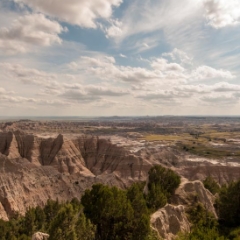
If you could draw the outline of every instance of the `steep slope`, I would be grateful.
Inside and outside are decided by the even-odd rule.
[[[154,213],[151,217],[151,224],[154,230],[158,233],[159,237],[165,239],[170,240],[174,239],[176,235],[180,232],[189,232],[191,224],[188,219],[186,214],[187,210],[195,204],[200,203],[210,212],[217,218],[217,216],[214,207],[214,202],[215,198],[208,190],[204,188],[202,182],[198,181],[189,181],[186,179],[182,178],[180,186],[176,190],[171,200],[171,204],[167,204],[165,207],[160,209]]]
[[[151,225],[156,232],[157,232],[159,237],[168,240],[174,239],[175,236],[180,232],[189,232],[190,230],[190,224],[188,220],[186,215],[184,206],[178,205],[179,206],[170,205],[172,204],[167,204],[164,208],[160,209],[153,214],[152,213],[151,220]]]
[[[29,206],[43,205],[48,199],[58,199],[61,201],[69,200],[75,197],[79,198],[86,188],[90,188],[93,183],[100,182],[121,187],[126,187],[133,181],[146,179],[147,173],[153,163],[151,163],[131,154],[123,148],[118,147],[107,140],[83,135],[76,138],[68,138],[62,135],[48,137],[36,136],[17,131],[18,132],[0,133],[0,144],[1,148],[0,159],[0,217],[4,219],[12,215],[16,212],[23,214]]]

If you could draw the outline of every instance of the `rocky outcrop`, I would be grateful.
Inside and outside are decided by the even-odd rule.
[[[185,167],[181,169],[179,169],[179,173],[186,178],[192,181],[197,180],[203,180],[207,177],[210,176],[215,179],[215,181],[221,185],[240,179],[240,167],[238,166],[233,166],[227,165],[223,166],[216,164],[214,165],[204,164],[203,163],[199,166],[195,166],[196,164],[192,166]]]
[[[214,197],[208,190],[204,188],[203,184],[199,181],[195,181],[191,182],[186,179],[182,178],[181,184],[175,192],[171,200],[171,204],[167,204],[165,207],[160,209],[151,216],[151,225],[156,232],[157,230],[159,237],[165,239],[170,240],[174,239],[179,232],[189,232],[191,224],[189,223],[186,212],[189,208],[193,206],[197,203],[201,203],[204,207],[216,217],[216,213],[213,205],[214,203]]]
[[[158,211],[151,215],[151,225],[153,228],[158,234],[158,236],[164,239],[169,240],[174,239],[179,232],[189,232],[190,230],[190,225],[188,220],[186,216],[184,206],[180,205],[176,206],[170,205],[172,204],[168,204],[163,208],[159,209]]]
[[[112,144],[109,140],[93,136],[82,135],[74,137],[63,135],[48,136],[27,134],[19,131],[13,132],[0,132],[0,218],[6,219],[18,212],[23,215],[28,207],[43,206],[48,199],[57,199],[60,201],[65,201],[70,200],[75,197],[80,198],[82,193],[93,184],[98,182],[123,188],[129,186],[132,182],[146,180],[149,170],[153,165],[166,163],[167,166],[177,165],[178,158],[176,153],[164,148],[143,150],[137,153],[133,153],[122,147]],[[213,212],[212,200],[209,192],[205,190],[200,182],[188,183],[185,180],[177,191],[174,199],[172,200],[175,205],[190,205],[193,198],[196,197]]]
[[[37,232],[33,234],[32,239],[33,240],[47,240],[49,238],[49,234],[43,233],[41,232]]]
[[[131,178],[137,180],[146,177],[149,169],[153,163],[147,162],[142,159],[142,158],[132,154],[125,149],[112,144],[109,140],[105,139],[100,139],[97,137],[93,137],[83,136],[75,141],[75,144],[81,153],[84,160],[87,168],[95,175],[108,174],[113,172],[120,178]]]
[[[11,132],[0,132],[0,153],[4,154],[5,155],[9,155],[9,151],[10,145],[12,141],[13,137],[13,133]]]
[[[136,155],[132,154],[122,147],[119,147],[113,144],[108,140],[96,137],[83,135],[75,138],[75,139],[65,137],[61,134],[55,137],[40,137],[18,131],[8,133],[4,132],[0,133],[0,152],[11,159],[24,158],[35,165],[50,166],[57,168],[59,172],[64,173],[85,172],[97,176],[104,174],[109,174],[113,173],[120,178],[143,179],[147,176],[147,172],[154,163],[152,159],[148,160]]]
[[[6,221],[8,220],[8,216],[1,202],[0,204],[0,219],[2,219]]]
[[[154,163],[132,154],[123,148],[113,144],[108,140],[84,135],[72,138],[61,135],[48,137],[36,136],[17,131],[13,133],[1,133],[0,144],[1,148],[0,159],[0,217],[6,219],[18,212],[23,215],[28,207],[43,206],[48,199],[57,199],[60,201],[65,201],[70,200],[75,197],[79,198],[86,188],[90,188],[92,184],[99,182],[124,188],[129,185],[134,181],[141,180],[145,180],[148,171]]]
[[[21,157],[24,158],[29,159],[27,160],[31,161],[32,153],[34,142],[34,137],[33,135],[25,134],[19,131],[17,131],[14,133],[17,143],[18,147],[18,151]]]
[[[40,143],[40,160],[42,165],[51,165],[51,164],[54,160],[54,159],[62,147],[63,143],[63,137],[60,133],[55,139],[53,138],[43,139]]]
[[[185,207],[189,207],[194,205],[194,204],[198,202],[200,203],[210,212],[216,217],[217,217],[214,206],[213,207],[215,199],[211,192],[204,188],[203,184],[202,182],[197,180],[192,182],[187,180],[188,179],[182,179],[182,181],[178,189],[176,190],[171,202],[176,205],[184,205]]]

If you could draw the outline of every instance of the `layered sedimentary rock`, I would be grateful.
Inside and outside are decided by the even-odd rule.
[[[163,208],[159,209],[158,211],[151,215],[151,225],[153,228],[158,234],[158,236],[164,239],[169,240],[173,239],[179,232],[189,232],[190,230],[190,224],[186,216],[184,206],[180,205],[176,206],[169,204],[168,204]]]
[[[148,171],[154,163],[132,154],[124,149],[113,144],[108,140],[95,137],[82,135],[75,138],[68,138],[62,135],[52,136],[47,137],[37,136],[16,131],[7,133],[1,131],[0,135],[0,217],[6,219],[18,212],[23,214],[29,206],[43,206],[48,199],[57,199],[61,201],[69,200],[75,197],[79,198],[86,188],[90,188],[92,184],[99,182],[124,188],[134,181],[141,180],[145,180]]]
[[[209,190],[205,189],[202,182],[197,180],[195,181],[189,181],[186,179],[182,178],[182,179],[181,183],[178,189],[176,190],[171,202],[176,205],[185,205],[183,206],[188,207],[192,206],[197,203],[201,203],[204,207],[216,217],[217,216],[215,210],[214,205],[215,197],[213,196]]]
[[[27,134],[19,131],[13,132],[0,132],[0,218],[6,220],[17,212],[23,215],[28,207],[39,206],[43,206],[48,199],[63,201],[70,200],[75,197],[80,198],[86,188],[90,188],[95,183],[102,183],[123,188],[129,186],[132,182],[146,180],[150,168],[156,164],[162,164],[172,168],[184,176],[192,174],[191,167],[185,166],[184,158],[175,150],[167,147],[153,148],[144,148],[137,152],[132,152],[123,147],[112,144],[110,140],[88,135],[80,135],[75,137],[58,134],[54,136],[38,135]],[[185,179],[183,179],[172,200],[172,204],[166,206],[152,215],[151,220],[152,226],[155,228],[159,235],[167,239],[171,239],[178,231],[189,231],[189,224],[186,217],[185,210],[196,201],[201,202],[210,211],[215,214],[213,206],[213,197],[210,192],[205,189],[200,181],[189,182]]]
[[[202,204],[204,207],[216,217],[217,217],[215,211],[213,204],[214,204],[214,197],[208,190],[204,188],[203,184],[199,181],[195,181],[191,182],[186,179],[182,178],[180,186],[176,190],[171,200],[171,204],[167,204],[165,207],[160,209],[154,213],[151,217],[151,225],[161,238],[165,239],[170,240],[174,239],[179,232],[189,232],[191,225],[188,220],[186,212],[193,206],[198,203]]]
[[[47,240],[49,238],[49,234],[43,233],[41,232],[37,232],[33,234],[32,239],[33,240]]]
[[[186,178],[193,181],[196,180],[203,180],[208,176],[210,176],[215,179],[215,181],[221,185],[240,179],[240,167],[238,166],[225,165],[211,164],[213,165],[207,164],[202,164],[198,166],[197,167],[196,164],[192,166],[187,166],[179,171],[180,174]]]
[[[7,155],[9,155],[9,151],[10,145],[12,141],[13,137],[13,133],[11,132],[0,132],[0,153]]]

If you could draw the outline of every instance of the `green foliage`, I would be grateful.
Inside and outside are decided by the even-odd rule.
[[[164,206],[170,198],[180,183],[180,176],[170,169],[165,168],[159,165],[157,165],[150,169],[149,174],[148,189],[148,193],[146,197],[148,207],[154,211]]]
[[[227,239],[222,236],[219,236],[219,234],[217,230],[216,229],[204,228],[194,228],[194,230],[189,233],[183,233],[179,234],[178,238],[175,240],[224,240]]]
[[[188,213],[188,217],[193,226],[199,228],[206,228],[213,229],[217,228],[218,224],[218,223],[214,215],[207,211],[203,205],[199,203],[196,203],[195,205],[190,208],[187,212]]]
[[[144,185],[140,183],[134,183],[127,191],[127,198],[130,200],[134,213],[132,228],[132,232],[135,232],[132,236],[132,240],[139,240],[144,239],[144,236],[146,236],[150,234],[150,220],[149,213],[146,202],[144,197],[143,190]]]
[[[81,202],[84,207],[84,212],[87,217],[96,225],[96,234],[95,239],[109,240],[120,239],[131,239],[133,221],[134,219],[134,211],[129,200],[127,198],[126,192],[115,187],[110,188],[101,184],[93,185],[91,190],[86,190],[82,198]]]
[[[146,238],[146,240],[161,240],[160,236],[159,238],[157,232],[151,229],[149,233]]]
[[[67,204],[63,206],[62,206],[60,210],[52,222],[49,230],[50,236],[49,240],[53,240],[55,239],[62,240],[67,239],[72,240],[76,240],[75,226],[77,219],[77,217],[75,213],[74,212],[73,206],[71,204]]]
[[[216,202],[216,206],[219,218],[221,222],[221,224],[227,227],[232,227],[232,228],[240,226],[240,179],[239,181],[230,183],[228,186],[223,186],[219,192],[219,196]]]
[[[122,190],[115,187],[110,187],[99,184],[93,185],[91,190],[86,190],[80,202],[78,199],[74,199],[70,202],[64,203],[59,203],[59,201],[48,200],[44,208],[37,207],[28,209],[24,217],[17,216],[8,222],[0,220],[0,240],[30,240],[34,232],[41,231],[51,234],[49,240],[148,240],[158,240],[157,234],[150,229],[150,215],[151,211],[160,207],[164,206],[180,182],[180,177],[171,170],[159,166],[155,166],[149,171],[148,194],[144,195],[144,191],[145,183],[134,183],[131,187],[126,190]]]
[[[63,240],[67,239],[72,240],[93,240],[94,238],[95,228],[91,222],[87,219],[83,213],[82,208],[79,201],[74,200],[70,203],[63,203],[61,204],[57,201],[49,200],[43,209],[39,207],[33,208],[28,209],[24,217],[17,216],[17,217],[7,222],[0,219],[0,240],[30,240],[34,232],[40,231],[50,233],[50,239],[59,240]]]
[[[177,239],[178,240],[224,240],[225,238],[219,234],[218,227],[218,223],[214,216],[204,208],[201,204],[197,203],[195,205],[188,210],[188,217],[192,225],[190,233],[180,233]]]
[[[230,232],[229,237],[230,240],[240,240],[240,227],[239,227],[235,229]]]
[[[92,224],[90,220],[86,218],[83,212],[80,212],[78,218],[78,219],[75,226],[75,230],[77,237],[77,239],[82,240],[93,240],[95,236],[96,227]]]
[[[220,187],[214,179],[210,176],[208,177],[206,177],[206,178],[203,182],[205,188],[209,190],[212,194],[215,194],[219,192],[220,191]]]

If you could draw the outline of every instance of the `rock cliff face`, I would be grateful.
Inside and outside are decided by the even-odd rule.
[[[51,137],[45,137],[30,135],[18,131],[14,132],[0,132],[0,218],[7,219],[16,212],[24,213],[29,206],[44,205],[47,199],[58,199],[61,201],[69,200],[75,197],[79,198],[86,188],[90,188],[92,184],[99,182],[124,188],[134,181],[141,180],[145,180],[148,171],[154,163],[154,161],[145,160],[138,156],[132,154],[123,148],[113,144],[108,140],[95,137],[82,135],[75,138],[68,138],[62,135]]]
[[[9,148],[13,138],[13,134],[10,132],[2,132],[4,133],[0,133],[0,153],[7,155],[9,155]]]
[[[151,216],[151,224],[154,230],[158,233],[159,237],[164,238],[162,239],[170,240],[174,239],[179,232],[190,232],[190,224],[187,218],[186,210],[190,207],[197,203],[201,203],[210,212],[217,217],[215,211],[213,204],[214,204],[214,197],[208,190],[204,188],[203,184],[199,181],[195,181],[191,182],[186,179],[182,178],[181,184],[177,190],[176,190],[174,195],[171,200],[171,204],[167,204],[164,208],[160,209]]]
[[[170,240],[174,238],[179,232],[189,232],[190,230],[190,224],[186,216],[184,206],[180,205],[176,206],[168,204],[164,207],[165,208],[160,209],[151,216],[151,225],[156,232],[158,233],[159,237],[164,238],[162,239]]]
[[[95,183],[102,183],[123,188],[129,186],[133,181],[146,180],[150,168],[156,164],[162,164],[172,167],[183,175],[188,174],[183,167],[185,162],[179,157],[177,152],[172,151],[168,148],[150,149],[144,149],[136,153],[132,153],[125,148],[112,144],[110,140],[104,139],[94,136],[80,135],[76,137],[62,135],[50,136],[46,136],[26,134],[19,131],[13,132],[0,132],[0,218],[6,220],[17,212],[23,215],[28,207],[43,206],[48,199],[63,201],[70,200],[75,197],[80,198],[86,188],[90,188]],[[166,239],[172,239],[175,234],[180,231],[189,231],[189,223],[186,217],[185,210],[195,201],[201,202],[207,209],[215,214],[213,206],[214,199],[210,192],[205,189],[200,181],[189,182],[185,179],[183,179],[172,200],[172,204],[167,205],[152,215],[151,219],[151,223],[160,236]]]
[[[192,167],[187,166],[179,171],[180,174],[186,178],[193,181],[196,180],[203,180],[208,176],[210,176],[214,178],[220,185],[234,181],[240,179],[240,167],[238,166],[234,166],[208,165],[210,164],[205,165],[201,164],[200,166],[190,166]]]
[[[41,232],[37,232],[33,234],[32,239],[33,240],[47,240],[49,238],[49,234],[43,233]]]
[[[183,178],[181,183],[178,189],[176,190],[171,202],[176,205],[183,205],[186,207],[193,206],[196,202],[200,203],[210,212],[216,217],[217,217],[214,206],[215,197],[211,194],[211,192],[204,188],[203,184],[202,182],[197,180],[195,181],[187,181],[189,180]]]

